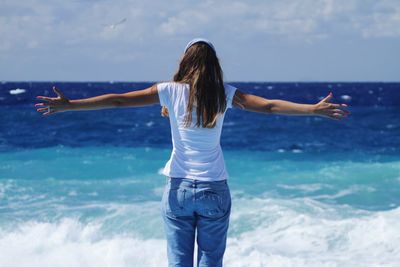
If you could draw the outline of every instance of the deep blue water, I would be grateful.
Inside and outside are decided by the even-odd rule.
[[[314,103],[332,91],[335,97],[333,101],[350,104],[351,117],[340,122],[314,117],[303,118],[284,116],[269,116],[245,112],[235,109],[228,111],[221,143],[224,149],[247,149],[267,151],[299,149],[315,153],[355,151],[373,153],[398,154],[400,150],[400,126],[399,122],[400,100],[400,83],[231,83],[243,91],[274,99],[282,99],[304,103]],[[3,129],[0,136],[0,151],[4,151],[62,145],[74,147],[107,145],[128,147],[147,146],[164,147],[169,148],[171,144],[168,120],[159,115],[160,108],[157,106],[95,111],[81,111],[77,113],[63,113],[43,119],[34,111],[35,95],[54,95],[51,88],[55,84],[71,99],[89,97],[112,92],[119,93],[145,88],[152,84],[150,83],[6,83],[0,86],[0,101],[2,108],[0,120]],[[17,88],[27,89],[25,93],[13,95],[8,91]]]
[[[400,258],[400,83],[230,83],[244,92],[256,94],[271,99],[281,99],[304,103],[316,103],[330,92],[334,95],[333,102],[348,103],[351,114],[346,120],[337,121],[316,117],[298,117],[256,114],[235,109],[227,111],[221,141],[228,170],[233,205],[225,263],[231,266],[396,266]],[[159,172],[169,157],[171,146],[171,137],[168,119],[161,117],[159,106],[59,113],[48,117],[41,116],[34,108],[37,95],[54,96],[52,85],[58,86],[71,100],[109,93],[121,93],[148,87],[154,83],[78,83],[48,82],[21,83],[3,82],[0,86],[0,266],[55,266],[63,261],[68,266],[166,266],[165,244],[159,207],[165,179]]]

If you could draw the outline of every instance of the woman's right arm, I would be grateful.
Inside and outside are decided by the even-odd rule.
[[[92,110],[112,108],[145,106],[159,103],[159,99],[156,84],[148,88],[121,94],[106,94],[84,99],[70,100],[57,88],[53,87],[54,92],[59,96],[55,98],[42,96],[37,96],[37,99],[46,101],[46,103],[39,103],[35,104],[38,112],[43,112],[43,115],[50,115],[59,112],[83,110]]]
[[[297,116],[299,115],[320,116],[329,118],[339,120],[347,116],[350,113],[342,108],[348,107],[346,104],[341,104],[329,103],[329,102],[333,96],[331,93],[319,102],[315,104],[301,104],[283,100],[273,99],[268,99],[255,95],[243,93],[237,89],[233,99],[233,106],[249,111],[270,114],[276,114]]]

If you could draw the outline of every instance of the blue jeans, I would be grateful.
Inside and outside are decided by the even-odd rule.
[[[197,259],[197,267],[218,267],[222,266],[223,256],[226,248],[227,232],[229,224],[229,218],[231,210],[231,200],[230,191],[226,180],[210,182],[203,182],[185,178],[168,178],[162,200],[162,214],[167,242],[167,251],[169,266],[180,267],[192,267],[193,263],[195,234],[197,228],[197,244],[198,248]]]

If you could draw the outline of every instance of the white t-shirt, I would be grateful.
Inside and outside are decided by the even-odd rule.
[[[202,181],[214,181],[228,179],[228,174],[226,168],[220,143],[220,138],[225,112],[217,118],[216,124],[214,128],[208,128],[196,127],[197,117],[195,108],[193,108],[192,115],[192,124],[188,127],[184,127],[184,121],[189,94],[189,84],[171,82],[157,83],[157,88],[161,106],[166,106],[168,109],[171,129],[173,148],[170,158],[166,164],[162,173],[167,176],[178,178],[189,178]],[[225,93],[227,97],[227,108],[232,108],[232,99],[237,88],[225,83]]]

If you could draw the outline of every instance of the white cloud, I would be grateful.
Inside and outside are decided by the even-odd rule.
[[[53,44],[61,45],[64,43],[69,45],[95,43],[103,41],[135,43],[139,40],[150,40],[158,34],[173,37],[186,37],[194,34],[231,37],[268,36],[279,35],[289,39],[295,37],[302,38],[317,38],[340,35],[356,36],[365,38],[400,37],[400,6],[397,0],[367,1],[363,0],[312,0],[226,1],[180,1],[176,0],[166,1],[128,1],[124,0],[104,1],[52,1],[35,0],[15,1],[8,0],[1,2],[0,25],[0,34],[2,38],[0,49],[7,51],[17,48],[28,48],[32,49]],[[124,17],[128,18],[126,23],[113,30],[101,26],[117,21]]]
[[[274,43],[270,40],[288,44],[317,44],[324,41],[347,40],[362,41],[372,39],[390,38],[398,40],[400,36],[400,7],[399,0],[249,0],[190,1],[174,0],[163,1],[159,0],[150,1],[140,0],[76,0],[72,1],[54,0],[0,0],[0,68],[6,67],[6,62],[18,65],[15,70],[19,69],[21,64],[43,60],[45,63],[55,57],[67,68],[80,60],[93,63],[120,63],[139,62],[145,58],[155,60],[162,56],[167,61],[177,57],[182,50],[186,41],[199,36],[209,38],[219,46],[224,47],[226,42],[243,45],[254,43]],[[126,22],[113,29],[104,25],[115,23],[123,18],[127,18]],[[262,51],[252,51],[256,54]]]
[[[384,1],[376,1],[376,4],[374,6],[374,12],[367,17],[364,21],[365,24],[360,26],[359,28],[363,37],[366,38],[392,37],[400,37],[400,3],[397,1],[382,0]]]
[[[205,13],[192,10],[181,12],[181,13],[175,16],[174,15],[168,18],[167,21],[162,23],[159,27],[160,31],[165,34],[169,35],[184,34],[189,34],[194,31],[198,31],[204,27],[208,28],[207,25],[210,21],[210,17]]]

